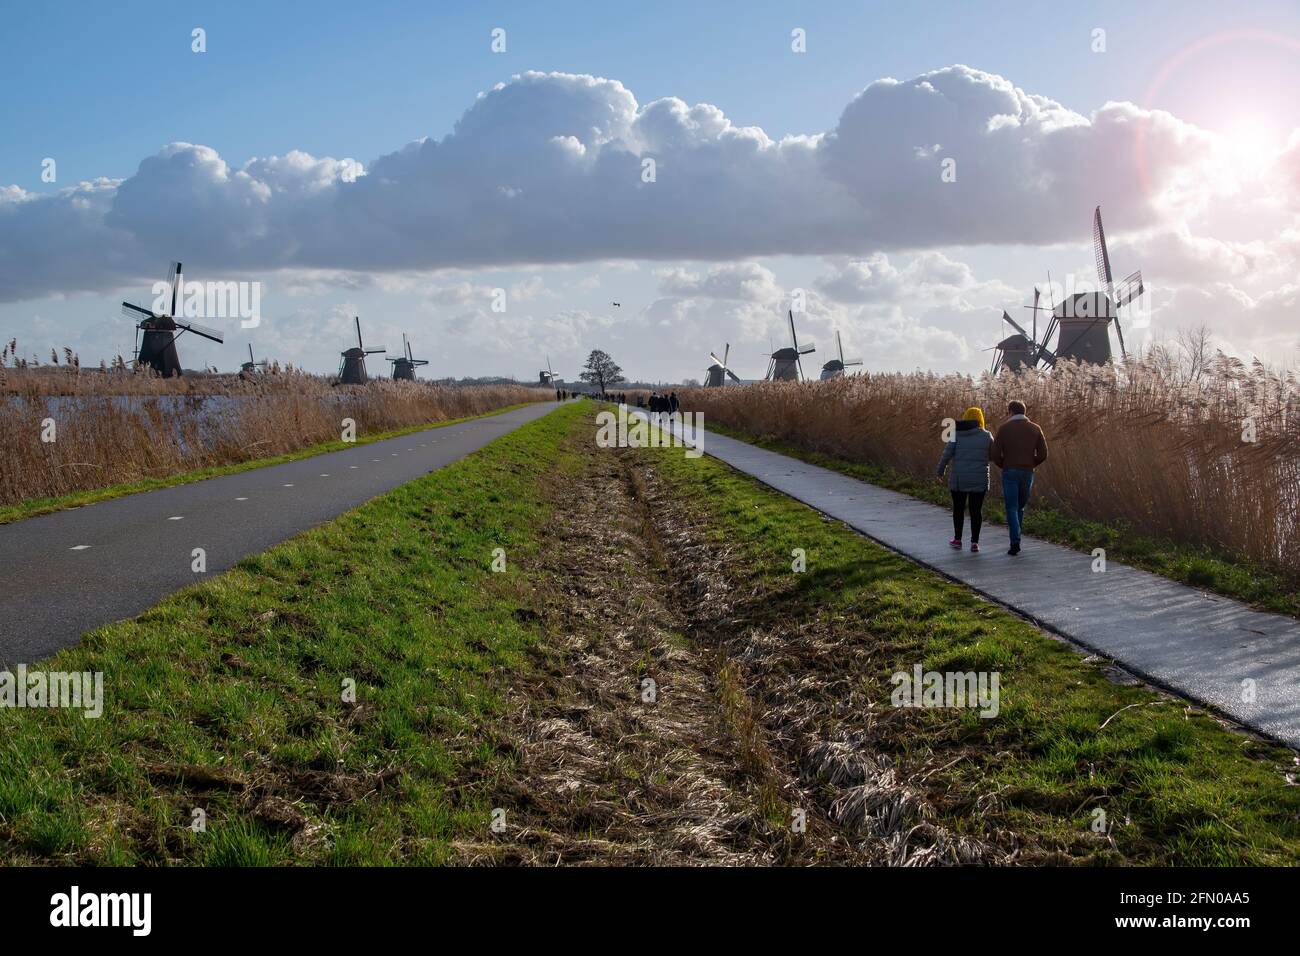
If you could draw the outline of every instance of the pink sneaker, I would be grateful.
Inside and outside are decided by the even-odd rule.
[[[957,550],[961,550],[962,544],[961,539],[957,538],[953,538],[949,543],[952,548]]]
[[[970,546],[970,551],[973,553],[979,553],[980,550],[978,542],[972,542]]]

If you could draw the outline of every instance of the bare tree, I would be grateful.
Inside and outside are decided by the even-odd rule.
[[[1183,373],[1187,382],[1198,385],[1208,369],[1213,356],[1212,336],[1207,325],[1202,323],[1196,326],[1180,328],[1177,334],[1177,346]]]

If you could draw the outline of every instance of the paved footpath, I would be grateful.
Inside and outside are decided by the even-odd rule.
[[[0,666],[33,661],[73,644],[93,628],[142,613],[171,592],[228,569],[249,554],[259,552],[399,486],[465,457],[503,435],[556,409],[557,403],[547,402],[291,462],[132,495],[0,526]],[[202,547],[206,553],[206,574],[192,571],[192,549]]]
[[[831,517],[842,521],[861,533],[1027,617],[1040,626],[1107,658],[1152,682],[1206,705],[1292,747],[1300,747],[1300,622],[1285,616],[1258,611],[1238,602],[1185,586],[1156,575],[1108,560],[1104,573],[1093,573],[1091,556],[1025,535],[1020,556],[1008,557],[1006,526],[985,522],[979,554],[950,549],[951,515],[946,509],[708,431],[702,440],[704,452]],[[1243,680],[1254,680],[1254,702],[1243,702]],[[1025,524],[1033,528],[1032,499]]]

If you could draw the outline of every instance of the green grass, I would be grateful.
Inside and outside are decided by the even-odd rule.
[[[878,742],[906,767],[920,755],[965,758],[931,780],[931,784],[973,794],[1000,792],[999,822],[1048,846],[1095,841],[1094,862],[1196,865],[1300,864],[1300,787],[1287,784],[1284,774],[1296,772],[1294,751],[1230,731],[1209,716],[1139,686],[1119,686],[1074,650],[1015,616],[715,460],[684,458],[680,451],[647,451],[680,495],[706,509],[711,534],[737,548],[740,557],[732,566],[732,593],[755,595],[786,618],[855,631],[871,644],[874,672],[860,675],[873,689],[872,698],[888,708],[891,673],[922,663],[927,670],[995,670],[1001,673],[1001,713],[986,721],[967,711],[919,710],[910,735]],[[1095,806],[1103,809],[1113,825],[1118,854],[1087,829]],[[981,816],[953,805],[940,811],[944,821],[956,831],[971,830]],[[807,551],[807,572],[792,574],[789,555],[795,547]]]
[[[591,406],[576,402],[516,430],[464,459],[170,597],[141,617],[100,629],[41,666],[48,670],[104,672],[105,717],[87,720],[76,711],[0,709],[0,861],[7,863],[438,864],[456,858],[456,841],[488,839],[490,782],[514,769],[492,729],[503,713],[505,691],[540,640],[538,612],[560,598],[536,566],[556,484],[580,479],[581,455],[564,450],[563,437],[591,425]],[[1140,688],[1114,685],[1076,653],[1003,610],[711,459],[684,460],[679,451],[649,451],[673,488],[704,510],[707,532],[737,547],[728,571],[734,588],[797,620],[832,621],[873,645],[872,668],[859,676],[888,700],[888,674],[920,661],[928,668],[998,669],[1002,675],[1002,715],[989,722],[949,711],[916,711],[912,735],[878,742],[905,769],[923,755],[960,753],[965,759],[931,778],[928,786],[999,796],[998,825],[1016,829],[1039,845],[1088,839],[1089,812],[1101,805],[1114,823],[1118,853],[1098,842],[1093,861],[1165,864],[1294,864],[1300,862],[1300,787],[1285,785],[1293,753],[1226,730],[1212,719]],[[970,808],[942,803],[941,822],[960,832],[979,825]],[[808,572],[790,573],[790,550],[806,549]],[[496,547],[505,549],[507,572],[489,570]],[[204,833],[189,829],[196,807],[208,815]],[[356,705],[341,700],[345,680],[356,681]]]
[[[1137,533],[1130,528],[1093,521],[1045,507],[1033,501],[1026,515],[1026,533],[1087,553],[1096,548],[1105,548],[1108,559],[1120,561],[1190,586],[1220,594],[1274,612],[1300,617],[1300,587],[1268,567],[1251,564],[1235,556]],[[804,449],[790,443],[711,423],[708,430],[951,509],[951,502],[947,488],[932,481],[921,481],[901,472],[882,466],[852,461]],[[1000,498],[992,495],[985,502],[984,512],[986,519],[1005,523],[1005,510]]]
[[[179,592],[136,619],[102,628],[40,666],[47,670],[104,672],[105,716],[87,720],[79,711],[0,709],[0,858],[7,862],[262,864],[301,862],[341,864],[440,863],[455,838],[486,836],[491,809],[473,792],[450,784],[488,774],[498,757],[478,732],[501,708],[498,678],[518,669],[537,634],[527,567],[547,518],[546,485],[565,466],[559,440],[581,412],[569,406],[528,424],[464,459],[240,564],[225,574]],[[196,807],[208,814],[205,833],[189,829]],[[506,572],[490,571],[495,548],[505,549]],[[343,702],[344,681],[355,681],[356,705]]]
[[[491,411],[483,415],[412,426],[358,437],[355,442],[330,441],[313,445],[285,454],[189,471],[166,477],[154,478],[72,493],[62,496],[31,499],[7,505],[0,505],[0,525],[35,516],[74,508],[128,495],[289,462],[418,432],[479,418],[501,414],[526,405],[516,404]]]

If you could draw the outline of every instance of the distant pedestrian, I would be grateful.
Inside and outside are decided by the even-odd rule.
[[[1012,400],[1008,406],[1010,416],[999,428],[991,448],[990,459],[1002,470],[1002,487],[1010,534],[1009,555],[1019,555],[1024,515],[1033,484],[1034,470],[1048,459],[1048,448],[1042,429],[1027,417],[1024,402]]]
[[[561,390],[557,388],[555,393],[557,402],[562,401],[562,394]]]
[[[669,412],[672,414],[677,414],[679,410],[679,401],[676,393],[674,390],[669,397]]]
[[[961,550],[965,511],[969,506],[971,534],[971,551],[978,554],[980,533],[982,525],[982,506],[989,487],[989,461],[993,435],[985,429],[984,412],[978,407],[969,407],[956,424],[953,440],[947,442],[937,467],[937,479],[942,482],[947,471],[947,482],[952,499],[954,534],[949,546]]]

